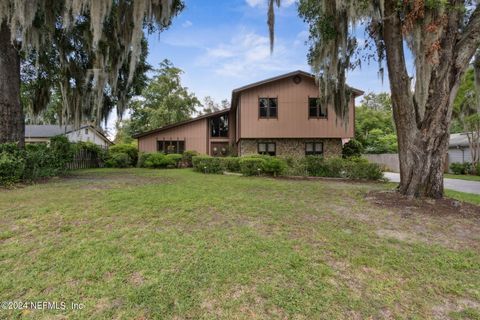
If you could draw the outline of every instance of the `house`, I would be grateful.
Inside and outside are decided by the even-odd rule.
[[[70,142],[78,142],[82,141],[85,142],[89,141],[101,147],[106,148],[113,144],[105,135],[103,132],[90,125],[84,125],[77,129],[72,126],[46,125],[25,125],[25,143],[48,143],[52,137],[59,135],[66,135]]]
[[[295,71],[238,88],[232,91],[231,108],[200,116],[196,118],[173,124],[135,135],[138,140],[139,152],[155,152],[180,153],[186,150],[194,150],[200,153],[214,156],[259,154],[302,156],[315,154],[329,156],[341,154],[342,139],[354,138],[354,99],[364,93],[360,90],[352,89],[348,119],[348,123],[344,124],[336,118],[333,106],[326,106],[318,103],[319,89],[312,74],[302,71]]]
[[[472,162],[472,157],[467,135],[466,133],[457,133],[455,134],[451,134],[450,136],[448,154],[448,164],[455,163],[459,163]]]

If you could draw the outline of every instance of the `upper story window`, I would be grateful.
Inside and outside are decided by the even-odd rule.
[[[277,118],[278,99],[276,98],[259,98],[259,117],[262,118]]]
[[[228,132],[229,127],[228,124],[228,114],[218,116],[210,119],[210,125],[211,137],[228,137],[229,133]]]
[[[327,110],[326,106],[321,103],[319,98],[309,98],[309,118],[326,118],[327,116]]]
[[[85,128],[85,134],[88,135],[89,131],[88,132],[88,128]]]

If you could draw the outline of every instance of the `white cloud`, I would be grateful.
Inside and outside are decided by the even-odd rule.
[[[186,20],[182,25],[182,27],[187,28],[191,27],[193,24],[190,20]]]
[[[279,73],[304,68],[303,64],[302,66],[294,63],[296,59],[291,56],[293,52],[287,48],[281,39],[277,39],[274,52],[270,54],[270,47],[269,38],[258,34],[252,31],[248,31],[243,28],[238,31],[228,43],[221,43],[211,48],[206,49],[206,53],[196,61],[200,66],[212,68],[215,73],[221,76],[229,77],[242,78],[246,79],[271,73]]]
[[[246,0],[246,3],[251,7],[263,7],[267,5],[267,0]],[[282,0],[281,2],[281,6],[284,7],[288,7],[295,3],[296,0]]]

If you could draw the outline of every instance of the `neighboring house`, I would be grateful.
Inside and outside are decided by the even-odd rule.
[[[332,106],[318,104],[319,89],[312,74],[301,71],[296,71],[258,82],[233,90],[231,104],[231,108],[200,116],[193,119],[177,123],[136,135],[140,152],[155,152],[180,153],[186,150],[194,150],[200,153],[215,156],[222,156],[230,154],[244,155],[251,154],[290,155],[302,156],[312,154],[321,154],[326,156],[341,155],[342,141],[354,137],[354,98],[363,95],[362,91],[352,88],[352,95],[349,110],[348,121],[345,125],[336,117]]]
[[[26,143],[48,143],[52,137],[59,135],[63,135],[67,136],[70,142],[91,142],[106,149],[113,144],[101,131],[90,125],[84,125],[77,129],[72,126],[46,125],[25,125],[25,139]]]
[[[448,157],[448,164],[457,163],[472,162],[471,151],[470,149],[467,134],[463,133],[450,134]]]

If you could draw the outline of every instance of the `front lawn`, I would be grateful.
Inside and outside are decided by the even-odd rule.
[[[470,205],[462,205],[453,213],[431,210],[422,213],[410,206],[390,208],[370,193],[392,188],[387,184],[331,181],[304,181],[201,174],[188,170],[98,169],[77,172],[71,177],[11,190],[0,190],[0,301],[33,301],[66,302],[66,310],[0,310],[0,318],[50,319],[57,315],[75,319],[295,319],[438,318],[479,319],[480,313],[480,211]],[[71,303],[83,304],[82,310],[71,310]]]

